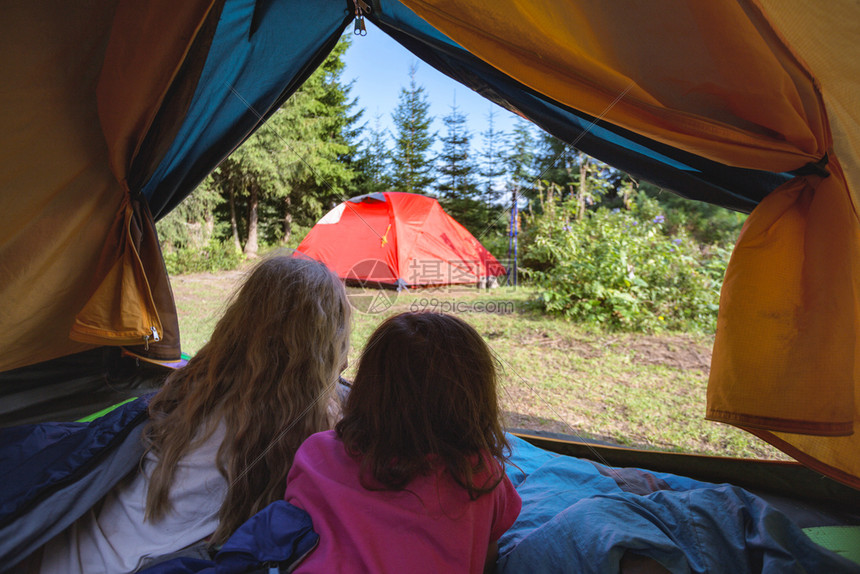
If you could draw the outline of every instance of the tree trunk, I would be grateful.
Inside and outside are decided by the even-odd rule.
[[[255,185],[251,185],[249,190],[248,209],[248,234],[247,241],[245,245],[244,254],[249,258],[253,258],[257,257],[258,247],[258,191]]]
[[[237,221],[235,203],[235,195],[234,190],[230,187],[229,194],[230,220],[233,242],[237,251],[242,251],[242,247],[239,238]]]
[[[283,243],[284,245],[288,244],[291,238],[291,232],[292,222],[293,218],[291,210],[291,195],[288,193],[285,198],[284,232]]]
[[[204,243],[207,244],[212,240],[214,234],[215,220],[214,214],[211,209],[207,209],[205,216],[204,231]]]
[[[564,165],[565,169],[568,179],[568,198],[574,197],[576,192],[573,183],[574,182],[570,154],[565,150],[564,157]],[[560,189],[560,199],[564,200],[563,199],[563,188]]]
[[[578,207],[577,220],[581,220],[584,218],[585,210],[585,197],[588,192],[587,175],[587,159],[584,154],[580,154],[579,184]]]

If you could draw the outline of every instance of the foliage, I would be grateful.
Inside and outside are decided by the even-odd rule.
[[[544,213],[532,218],[533,231],[527,259],[531,269],[523,270],[538,289],[538,302],[545,310],[577,320],[596,323],[621,330],[714,330],[719,299],[719,291],[730,251],[718,246],[701,247],[681,229],[674,235],[667,235],[664,215],[656,201],[640,193],[630,210],[598,208],[577,221],[575,216],[578,205],[569,199],[562,202],[546,201]]]
[[[632,191],[632,180],[625,174],[589,156],[547,133],[542,133],[538,142],[535,159],[535,169],[540,174],[536,184],[538,189],[537,200],[540,201],[543,189],[560,198],[576,196],[578,205],[577,218],[582,218],[587,209],[595,209],[599,206],[627,207]],[[535,209],[543,209],[539,206],[531,206]]]
[[[223,201],[214,185],[213,179],[210,175],[195,191],[156,224],[163,251],[171,251],[176,249],[200,247],[207,244],[217,233],[213,210]]]
[[[505,158],[508,177],[507,188],[512,197],[521,197],[532,198],[535,192],[534,182],[535,178],[534,168],[535,152],[535,143],[531,125],[528,121],[517,118],[510,141],[509,151]]]
[[[290,217],[285,223],[283,240],[291,233],[290,224],[294,221],[304,225],[312,224],[327,211],[350,196],[356,168],[355,161],[358,150],[356,124],[364,111],[352,112],[356,100],[349,98],[350,86],[342,83],[340,78],[344,68],[342,56],[349,45],[350,35],[345,35],[325,61],[287,102],[283,108],[291,129],[287,136],[295,139],[290,140],[295,167],[289,182],[290,188],[289,202],[284,204],[284,213]]]
[[[267,119],[265,124],[221,164],[212,180],[227,204],[237,207],[231,217],[233,235],[245,235],[245,253],[253,257],[258,251],[258,234],[264,242],[288,241],[294,220],[302,224],[314,221],[335,204],[342,200],[354,176],[353,165],[357,147],[352,141],[356,135],[352,128],[362,114],[350,112],[355,102],[349,99],[349,86],[341,84],[340,77],[344,67],[342,56],[350,43],[347,36],[338,43],[325,61],[295,93]]]
[[[654,185],[643,181],[639,186],[640,190],[660,203],[666,214],[666,225],[671,229],[683,229],[701,243],[726,246],[733,245],[748,215],[710,204],[687,199],[673,193],[664,191]]]
[[[439,159],[438,176],[436,183],[436,188],[440,201],[447,213],[464,226],[474,235],[482,235],[485,230],[488,217],[486,205],[481,201],[481,193],[477,181],[477,167],[474,162],[470,148],[471,135],[466,128],[467,117],[454,104],[449,115],[443,118],[447,133],[441,138],[443,146]]]
[[[495,129],[495,112],[491,109],[487,117],[487,130],[482,133],[484,146],[481,151],[479,172],[484,181],[481,190],[481,198],[486,207],[486,229],[488,233],[501,233],[504,229],[504,221],[502,204],[504,193],[502,179],[505,174],[505,162],[506,134]]]
[[[395,136],[395,145],[392,157],[392,183],[396,191],[425,193],[432,184],[435,178],[431,175],[433,162],[429,154],[436,135],[430,131],[432,117],[428,114],[429,102],[423,86],[418,86],[415,80],[416,67],[410,69],[410,87],[401,89],[399,104],[392,115],[396,131]]]
[[[491,230],[480,236],[476,236],[485,248],[502,264],[507,266],[508,262],[508,249],[509,239],[507,235],[495,230]]]
[[[201,272],[211,272],[237,269],[245,260],[243,254],[229,241],[218,241],[213,239],[203,247],[184,247],[170,251],[164,252],[164,260],[169,276]]]
[[[380,127],[381,119],[378,115],[372,128],[365,124],[363,128],[365,135],[361,142],[356,156],[355,167],[356,175],[353,187],[354,191],[353,195],[361,195],[386,191],[392,188],[392,183],[390,171],[391,167],[389,159],[390,153],[387,142],[386,131]]]

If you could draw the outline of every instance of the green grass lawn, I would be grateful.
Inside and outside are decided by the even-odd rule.
[[[544,315],[529,303],[530,290],[505,288],[483,291],[471,287],[424,290],[405,293],[348,290],[358,309],[353,314],[350,366],[344,376],[350,379],[366,339],[383,319],[395,313],[410,310],[433,310],[457,314],[478,329],[499,359],[502,403],[508,427],[534,429],[607,440],[624,445],[656,449],[757,458],[787,458],[764,442],[733,427],[704,420],[706,390],[713,336],[679,333],[633,334],[605,332]],[[171,280],[177,303],[184,351],[193,355],[206,341],[231,294],[243,276],[241,272],[175,276]]]

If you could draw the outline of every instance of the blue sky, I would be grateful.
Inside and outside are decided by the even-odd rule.
[[[358,98],[357,106],[366,110],[362,119],[372,128],[378,115],[380,126],[391,131],[393,127],[391,115],[398,104],[401,88],[408,87],[410,80],[410,66],[417,63],[416,83],[424,87],[430,104],[430,114],[434,119],[433,129],[440,136],[445,134],[442,118],[450,113],[455,100],[459,110],[467,116],[467,125],[472,137],[471,144],[473,153],[479,153],[483,146],[482,134],[487,128],[487,114],[495,109],[494,122],[496,131],[511,132],[516,116],[510,112],[476,94],[466,87],[452,80],[421,61],[367,20],[367,36],[352,36],[352,44],[344,56],[345,70],[342,76],[344,83],[353,81],[351,95]],[[441,148],[438,138],[434,149],[438,152]]]

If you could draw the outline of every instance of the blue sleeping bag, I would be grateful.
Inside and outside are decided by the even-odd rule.
[[[618,573],[622,556],[628,551],[653,558],[674,573],[860,572],[858,565],[813,543],[792,521],[761,498],[734,486],[701,482],[681,476],[634,469],[611,468],[581,459],[553,454],[509,434],[513,450],[508,474],[523,500],[522,512],[512,528],[500,539],[499,573],[563,572]],[[143,453],[140,431],[147,418],[148,396],[122,406],[91,423],[52,423],[0,429],[0,571],[7,571],[78,518],[101,499],[119,480],[137,469]],[[275,570],[297,563],[318,542],[307,514],[279,500],[250,519],[234,534],[212,561],[179,558],[151,566],[149,574],[250,571],[268,565]]]
[[[121,479],[138,468],[144,449],[139,435],[147,419],[149,395],[123,405],[91,423],[50,423],[0,428],[0,572],[11,568],[68,526],[95,504]]]
[[[585,460],[553,454],[510,435],[513,451],[508,474],[523,500],[522,511],[514,525],[500,540],[499,573],[618,573],[623,554],[628,551],[652,558],[674,573],[724,573],[728,574],[789,573],[858,573],[860,566],[812,542],[797,525],[763,499],[735,486],[702,482],[681,476],[634,469],[615,469]]]
[[[147,418],[149,395],[122,405],[90,423],[52,423],[0,428],[0,572],[7,572],[85,513],[124,477],[138,469],[144,450],[140,435]],[[306,512],[279,500],[254,516],[241,527],[220,550],[213,561],[180,558],[154,565],[146,571],[151,573],[216,571],[220,573],[248,572],[267,564],[286,567],[299,560],[316,545],[318,537]]]

